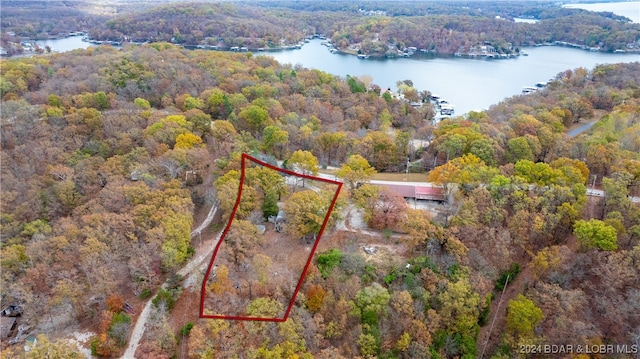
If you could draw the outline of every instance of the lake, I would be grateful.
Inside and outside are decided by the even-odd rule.
[[[77,49],[85,49],[91,46],[96,46],[88,42],[82,41],[83,36],[71,36],[66,38],[43,40],[34,41],[38,46],[44,49],[47,45],[54,51],[59,52],[64,52],[71,51]]]
[[[547,81],[563,71],[580,67],[591,69],[598,64],[640,61],[640,54],[609,54],[555,46],[530,47],[522,49],[529,55],[508,59],[492,60],[451,57],[439,57],[418,53],[409,58],[383,59],[359,59],[353,55],[331,54],[320,40],[312,40],[300,49],[275,52],[257,52],[256,55],[273,57],[281,63],[298,64],[307,68],[314,68],[343,77],[347,75],[356,76],[371,76],[374,83],[384,89],[390,88],[395,92],[397,82],[408,79],[412,80],[416,89],[429,91],[442,97],[455,106],[455,115],[461,115],[473,110],[484,110],[508,97],[521,94],[524,87]],[[623,3],[589,4],[571,4],[567,7],[590,7],[597,11],[608,11],[629,17],[640,23],[638,7],[640,2],[625,2]],[[80,48],[87,48],[95,45],[82,41],[81,35],[61,39],[37,41],[40,47],[50,46],[54,51],[62,52]]]
[[[562,6],[566,8],[575,8],[598,12],[611,12],[618,15],[624,16],[630,19],[635,23],[640,23],[640,1],[631,1],[629,2],[620,2],[598,3],[591,3],[583,4],[579,3],[573,4],[566,4]]]
[[[590,69],[599,64],[640,61],[640,54],[609,54],[555,46],[532,47],[522,49],[529,55],[508,59],[490,60],[453,57],[440,57],[418,53],[409,58],[381,59],[359,59],[354,55],[333,54],[317,39],[305,44],[301,49],[272,52],[255,52],[259,56],[271,56],[281,63],[298,64],[306,68],[315,68],[342,77],[367,75],[373,77],[373,82],[384,89],[390,88],[395,92],[397,82],[408,79],[412,80],[416,89],[429,91],[447,100],[454,106],[456,115],[461,115],[473,110],[483,110],[507,97],[521,94],[523,87],[532,86],[538,82],[545,82],[556,76],[559,72],[580,67]],[[95,45],[82,41],[80,36],[38,42],[40,47],[48,45],[55,51],[63,52]]]
[[[439,57],[417,53],[409,58],[381,59],[359,59],[354,55],[333,54],[318,40],[312,40],[300,49],[276,52],[255,53],[261,56],[271,56],[282,63],[298,64],[307,68],[315,68],[341,77],[370,75],[375,83],[384,89],[390,88],[395,92],[397,82],[407,79],[412,80],[417,91],[427,90],[447,100],[454,105],[456,116],[475,110],[483,110],[507,97],[521,94],[523,87],[532,86],[539,82],[545,82],[553,78],[562,71],[583,67],[590,69],[599,64],[640,61],[640,54],[609,54],[556,46],[541,46],[522,49],[529,55],[514,58],[493,60],[452,57]]]

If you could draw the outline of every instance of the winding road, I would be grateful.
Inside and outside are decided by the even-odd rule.
[[[124,359],[128,359],[135,358],[135,353],[142,338],[151,309],[152,301],[155,296],[147,301],[137,320],[133,330],[126,350],[121,358]],[[210,256],[221,233],[220,232],[212,244],[214,244],[211,248],[193,259],[177,272],[177,274],[183,277],[190,273],[197,268]],[[209,226],[215,215],[218,209],[218,201],[212,205],[212,206],[205,220],[196,228],[191,233],[192,238],[199,234]],[[166,283],[164,283],[162,287],[166,289]]]

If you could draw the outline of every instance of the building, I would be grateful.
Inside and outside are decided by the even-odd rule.
[[[400,195],[405,198],[421,200],[427,200],[445,202],[446,198],[443,188],[425,185],[409,184],[376,184],[377,186],[385,188]]]

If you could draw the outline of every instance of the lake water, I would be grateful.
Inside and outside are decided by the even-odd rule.
[[[277,52],[256,53],[261,56],[271,56],[282,63],[299,64],[307,68],[314,68],[340,76],[371,76],[374,83],[384,89],[390,88],[395,92],[397,82],[407,79],[412,80],[417,90],[427,90],[442,97],[454,105],[456,114],[460,115],[472,110],[483,110],[507,97],[521,94],[523,87],[550,80],[562,71],[583,67],[590,69],[599,64],[640,61],[640,54],[609,54],[555,46],[542,46],[522,49],[529,55],[508,59],[491,60],[454,57],[437,57],[417,53],[409,58],[381,59],[359,59],[354,55],[334,54],[330,53],[327,47],[322,45],[320,40],[312,40],[300,49]]]
[[[88,42],[82,41],[82,36],[72,36],[66,38],[46,40],[41,40],[35,41],[38,46],[44,49],[47,45],[54,51],[59,52],[64,52],[73,50],[78,49],[85,49],[91,46],[96,46]]]
[[[298,64],[307,68],[315,68],[341,77],[352,76],[371,76],[374,83],[384,89],[390,88],[395,92],[397,82],[408,79],[412,80],[416,89],[429,91],[442,97],[455,106],[455,115],[461,115],[473,110],[484,110],[508,97],[521,94],[523,87],[532,86],[538,82],[546,82],[564,70],[582,67],[590,69],[599,64],[640,61],[640,54],[608,54],[577,49],[553,46],[532,47],[523,49],[528,55],[510,59],[491,60],[450,57],[438,57],[417,53],[409,58],[383,59],[359,59],[353,55],[331,54],[320,40],[312,40],[300,49],[275,52],[256,52],[261,56],[272,56],[281,63]],[[611,12],[633,18],[635,5],[636,20],[640,23],[638,7],[640,2],[593,4],[572,4],[567,6],[575,7],[584,6]],[[82,41],[81,35],[61,39],[36,41],[43,48],[48,45],[55,51],[62,52],[80,48],[87,48],[95,45]]]
[[[640,1],[631,1],[629,2],[620,2],[600,3],[578,4],[569,4],[563,5],[563,7],[570,8],[576,8],[583,9],[591,11],[600,12],[611,12],[618,15],[624,16],[630,19],[635,23],[640,23]]]

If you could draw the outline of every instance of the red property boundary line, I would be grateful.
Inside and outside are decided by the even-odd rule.
[[[201,289],[200,312],[200,318],[214,319],[257,321],[283,322],[287,320],[292,308],[314,254],[316,250],[324,230],[327,224],[343,184],[342,182],[332,180],[299,173],[276,167],[244,153],[243,152],[241,164],[241,175],[237,198],[229,220],[217,244],[203,280]],[[204,313],[204,309],[206,289],[206,284],[219,249],[231,226],[240,203],[245,176],[245,169],[247,160],[282,173],[313,180],[334,184],[338,186],[311,251],[291,299],[283,317],[279,318],[239,316],[215,315],[209,315]]]

